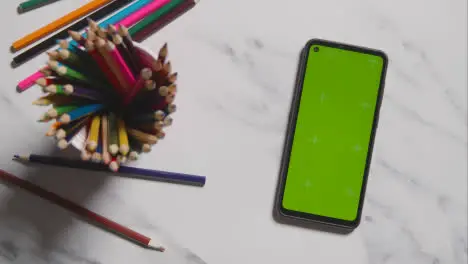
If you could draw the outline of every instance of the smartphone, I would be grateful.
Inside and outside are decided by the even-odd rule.
[[[388,60],[386,55],[381,51],[323,40],[313,39],[306,44],[301,56],[296,86],[292,102],[281,165],[278,191],[276,199],[276,210],[282,216],[327,224],[352,229],[359,225],[372,153],[374,139],[378,123],[379,111],[382,99]]]

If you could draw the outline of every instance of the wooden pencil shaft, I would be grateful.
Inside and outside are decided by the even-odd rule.
[[[122,56],[131,69],[133,74],[136,75],[138,74],[138,67],[137,63],[132,55],[132,54],[125,45],[121,36],[117,34],[116,33],[113,37],[113,41],[114,43],[117,47]]]
[[[76,204],[56,194],[46,190],[25,180],[19,178],[0,169],[0,178],[5,181],[32,193],[71,212],[87,220],[93,222],[99,226],[106,228],[113,232],[145,246],[148,246],[151,240],[152,239],[132,230],[109,219]],[[30,155],[29,159],[35,158],[37,163],[38,162],[45,164],[50,164],[57,161],[52,158],[48,160],[45,159],[47,158]],[[81,160],[80,163],[73,164],[74,168],[78,168],[75,166],[85,163]],[[103,165],[95,164],[97,168]],[[88,164],[89,167],[92,164]]]
[[[152,180],[158,180],[171,182],[178,183],[183,183],[198,186],[204,186],[206,181],[206,177],[202,176],[179,173],[168,172],[155,170],[143,169],[125,166],[121,166],[119,170],[119,174],[129,174],[137,176],[141,176],[145,179]],[[73,160],[56,157],[49,157],[32,154],[28,156],[30,162],[41,163],[41,164],[57,166],[83,169],[87,170],[108,171],[108,167],[103,164],[99,164],[91,163],[79,160]]]
[[[129,30],[130,35],[134,36],[134,35],[148,27],[152,24],[156,22],[161,19],[161,17],[169,13],[176,8],[186,0],[171,0],[171,1],[162,7],[140,21],[131,27]]]
[[[132,151],[136,151],[138,153],[142,153],[143,151],[143,143],[142,143],[136,139],[132,137],[129,137],[130,148]]]
[[[48,35],[56,30],[69,24],[75,20],[80,18],[110,2],[112,0],[95,0],[86,4],[64,16],[41,28],[35,31],[16,41],[12,45],[12,50],[17,51],[42,38],[43,37]]]
[[[67,38],[69,30],[79,31],[85,28],[88,24],[88,18],[95,20],[99,20],[107,16],[107,15],[131,2],[133,0],[118,0],[120,1],[115,1],[98,10],[87,17],[83,18],[78,22],[52,36],[13,58],[12,66],[16,67],[26,62],[47,50],[56,45],[56,39],[62,39]]]
[[[107,42],[101,38],[96,41],[96,46],[98,49],[101,56],[103,57],[106,64],[110,69],[110,70],[117,81],[117,82],[116,86],[114,86],[119,94],[124,94],[125,92],[126,79],[120,74],[120,71],[118,66],[115,61],[111,56],[109,52],[105,47],[105,43]]]
[[[132,58],[134,58],[137,67],[137,71],[140,71],[143,66],[143,64],[140,57],[136,52],[131,36],[128,31],[128,30],[125,26],[121,25],[120,26],[118,30],[119,34],[122,38],[123,42],[125,46],[128,50]]]
[[[78,106],[72,105],[66,105],[64,106],[57,106],[53,108],[48,111],[48,115],[52,117],[57,117],[55,116],[61,115],[65,113],[67,113],[77,108],[78,108]]]
[[[88,115],[97,111],[101,110],[104,106],[100,104],[91,104],[93,105],[88,105],[80,107],[66,114],[62,115],[59,121],[66,123],[68,123],[72,121]]]
[[[103,95],[99,90],[100,89],[91,89],[85,88],[81,86],[75,85],[65,85],[64,88],[68,93],[73,95],[79,97],[85,98],[93,100],[100,100],[100,101],[104,100],[104,96]]]
[[[87,124],[89,118],[85,117],[80,119],[79,119],[72,122],[68,124],[61,124],[63,125],[59,128],[63,131],[63,135],[57,135],[57,139],[64,139],[68,142],[72,137],[78,133],[83,126]]]
[[[112,87],[118,87],[120,86],[119,82],[114,74],[109,67],[104,57],[98,52],[99,51],[94,49],[94,44],[92,43],[87,43],[88,52],[89,52],[93,59],[104,74],[108,82],[112,83]]]
[[[130,135],[137,139],[141,142],[151,144],[156,144],[158,140],[156,136],[146,133],[136,129],[129,128],[127,130]]]
[[[101,126],[102,150],[102,157],[105,164],[109,164],[111,160],[110,159],[110,154],[108,148],[109,150],[108,135],[109,131],[108,126],[108,115],[103,115],[102,118],[101,122],[102,122]]]
[[[87,149],[90,151],[95,151],[97,146],[98,146],[98,142],[100,127],[101,120],[100,116],[97,116],[97,115],[93,117],[91,123],[87,140]]]
[[[117,120],[115,114],[111,113],[110,113],[108,117],[108,127],[109,131],[108,135],[109,147],[109,152],[114,155],[116,155],[118,151],[118,145],[119,143],[117,125]]]
[[[116,66],[117,74],[121,75],[124,81],[124,87],[127,91],[133,87],[131,86],[134,86],[136,82],[135,77],[131,71],[127,64],[116,47],[115,46],[111,41],[108,41],[106,47],[112,59]]]
[[[195,2],[192,0],[188,0],[190,1],[185,1],[165,14],[160,16],[156,21],[150,24],[143,29],[138,32],[136,32],[132,35],[135,41],[141,42],[156,32],[160,30],[180,16],[195,6]]]
[[[124,120],[119,118],[117,121],[118,130],[119,144],[119,150],[122,155],[127,155],[129,150],[129,146],[128,135],[126,130],[126,126]]]

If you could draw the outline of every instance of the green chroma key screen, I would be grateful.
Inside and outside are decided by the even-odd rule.
[[[289,210],[348,221],[355,221],[358,212],[361,190],[365,173],[366,163],[373,127],[374,117],[377,105],[381,78],[384,67],[384,58],[378,55],[357,52],[324,45],[311,45],[308,52],[299,107],[283,195],[282,207]]]

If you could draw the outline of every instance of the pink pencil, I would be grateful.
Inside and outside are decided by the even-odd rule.
[[[115,76],[110,69],[106,63],[104,59],[95,48],[95,44],[90,41],[87,41],[85,45],[86,48],[88,52],[91,56],[96,62],[99,68],[102,70],[106,77],[113,86],[114,87],[119,87],[119,83]]]
[[[113,42],[109,41],[107,41],[106,46],[106,48],[109,53],[110,57],[113,61],[117,67],[116,66],[116,70],[119,72],[115,74],[119,74],[124,80],[124,88],[128,91],[136,84],[136,80],[135,77],[118,50]]]
[[[35,83],[35,81],[41,78],[45,77],[45,76],[41,71],[37,71],[37,72],[31,75],[25,79],[19,82],[17,86],[17,92],[22,92],[33,86]],[[47,68],[49,67],[44,67]]]
[[[141,88],[143,88],[146,82],[147,81],[151,79],[152,75],[152,70],[149,68],[145,68],[141,70],[139,77],[135,84],[127,93],[125,98],[124,99],[124,105],[128,105]]]
[[[169,0],[154,0],[154,1],[146,5],[142,8],[128,16],[116,24],[116,26],[119,25],[123,25],[126,27],[130,27],[132,26],[147,16],[163,6],[169,2]]]

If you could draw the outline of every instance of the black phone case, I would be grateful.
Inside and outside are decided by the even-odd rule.
[[[287,218],[301,222],[310,222],[323,224],[346,229],[355,229],[360,223],[361,216],[367,181],[372,154],[375,135],[379,119],[379,115],[383,94],[388,63],[388,57],[384,52],[377,50],[330,41],[318,39],[310,39],[301,52],[293,97],[290,110],[283,150],[276,197],[274,212],[276,216]],[[295,128],[302,90],[302,84],[304,80],[307,60],[310,48],[313,44],[328,46],[364,53],[376,55],[382,57],[384,62],[374,118],[370,142],[369,140],[368,152],[361,190],[357,218],[353,221],[348,221],[316,215],[292,211],[282,208],[282,202],[284,191],[284,186],[288,169],[292,144],[294,136]]]

